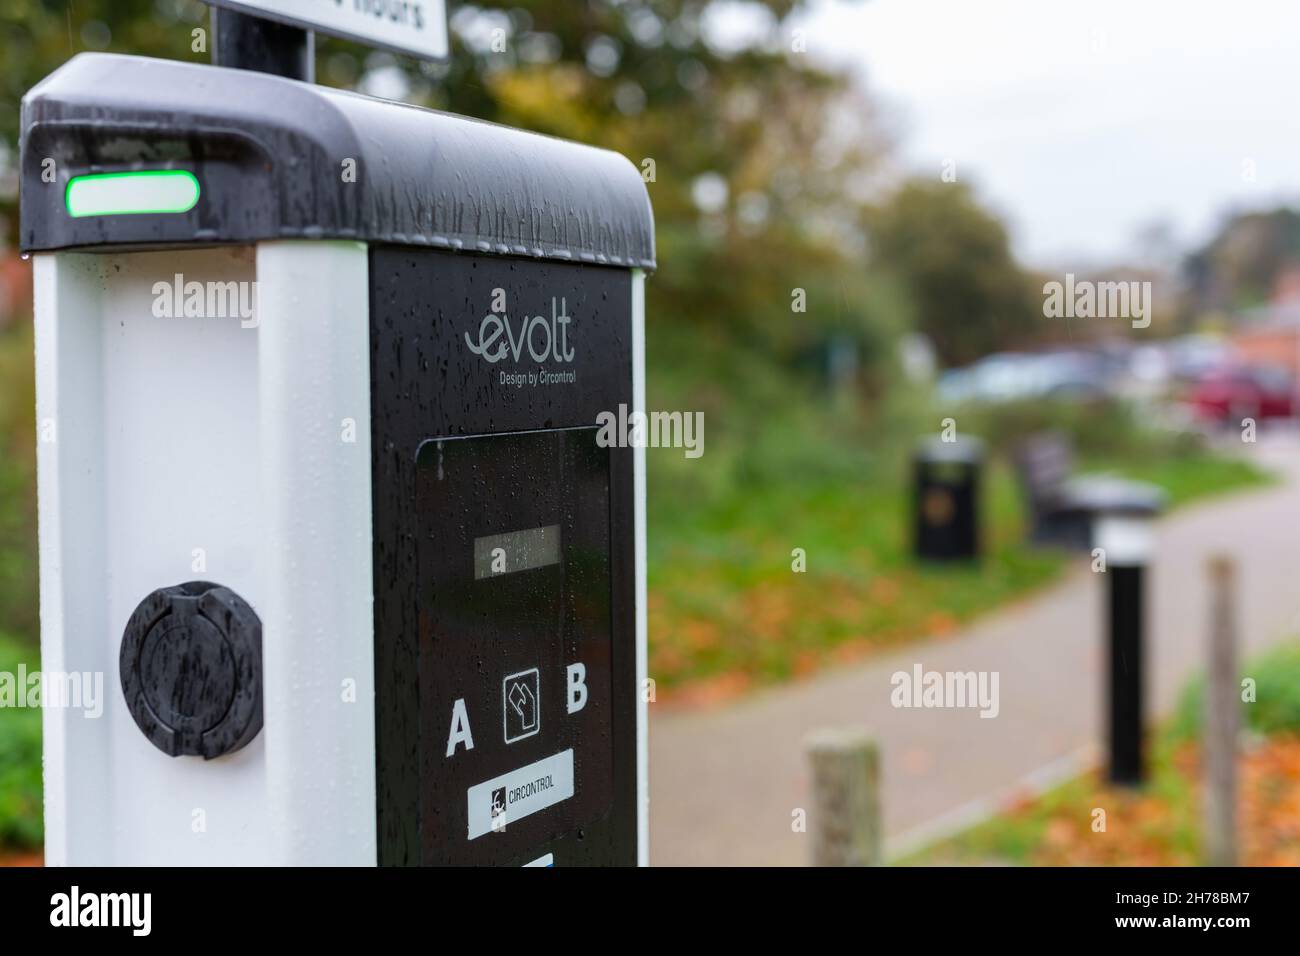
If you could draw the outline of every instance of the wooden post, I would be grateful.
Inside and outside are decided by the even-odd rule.
[[[879,796],[880,778],[878,750],[873,739],[863,730],[822,730],[807,738],[806,747],[812,771],[812,805],[808,820],[812,843],[812,862],[814,866],[876,866],[883,862]]]
[[[1234,595],[1234,566],[1229,556],[1215,555],[1208,562],[1210,585],[1210,626],[1203,737],[1204,761],[1205,837],[1207,863],[1214,866],[1236,866],[1236,759],[1240,708],[1237,670]]]

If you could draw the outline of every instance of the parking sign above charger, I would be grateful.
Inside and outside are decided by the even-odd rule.
[[[445,0],[206,0],[211,5],[266,18],[430,60],[443,60],[449,55]]]

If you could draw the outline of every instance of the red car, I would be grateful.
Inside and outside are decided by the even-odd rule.
[[[1248,417],[1257,420],[1293,416],[1296,405],[1295,382],[1285,369],[1265,366],[1235,366],[1216,369],[1206,373],[1197,381],[1190,391],[1189,400],[1195,414],[1203,420],[1238,423]]]

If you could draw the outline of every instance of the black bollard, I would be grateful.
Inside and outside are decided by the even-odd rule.
[[[1114,784],[1138,786],[1144,782],[1145,770],[1143,737],[1144,715],[1144,659],[1145,613],[1144,584],[1151,551],[1151,534],[1148,521],[1135,517],[1101,518],[1097,531],[1097,545],[1104,550],[1108,583],[1109,677],[1108,737],[1109,751],[1109,780]]]

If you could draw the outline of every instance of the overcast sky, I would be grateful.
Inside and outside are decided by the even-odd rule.
[[[852,64],[892,115],[904,163],[921,173],[938,176],[944,158],[956,159],[958,176],[975,184],[981,196],[1008,218],[1017,252],[1030,264],[1047,268],[1077,268],[1106,264],[1134,253],[1138,231],[1155,220],[1167,222],[1182,245],[1203,239],[1225,208],[1300,201],[1300,1],[1286,0],[820,0],[808,23],[809,56],[826,55]]]

